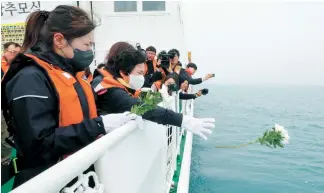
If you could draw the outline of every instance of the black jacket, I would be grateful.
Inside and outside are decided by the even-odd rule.
[[[154,82],[162,79],[162,73],[158,71],[154,71],[153,62],[154,61],[146,61],[147,69],[148,69],[144,77],[145,79],[145,81],[143,87],[147,87],[150,88]]]
[[[45,71],[39,67],[29,64],[33,61],[22,54],[19,54],[12,63],[10,68],[2,83],[2,99],[2,108],[8,104],[15,126],[14,140],[18,148],[18,156],[23,156],[26,168],[20,172],[16,178],[15,185],[16,186],[28,180],[38,174],[45,169],[57,163],[62,155],[74,153],[92,142],[101,134],[106,134],[101,118],[90,119],[85,117],[83,122],[62,128],[58,127],[59,123],[59,111],[58,100],[55,89]],[[72,67],[67,64],[63,58],[52,52],[42,52],[36,49],[31,53],[41,59],[58,66],[69,73],[74,74]],[[78,93],[82,108],[85,112],[87,107],[87,103],[85,95],[80,85],[77,81],[74,86]],[[41,167],[40,171],[29,171],[29,168],[35,168]],[[16,75],[12,77],[15,71],[19,71]]]
[[[157,71],[150,74],[147,74],[144,76],[145,80],[143,87],[147,87],[150,88],[154,82],[155,82],[162,79],[162,73]]]
[[[131,96],[123,89],[115,87],[117,88],[110,88],[103,92],[103,94],[99,94],[96,101],[98,112],[101,115],[112,113],[122,113],[126,111],[131,111],[132,106],[139,103],[138,99]],[[146,112],[141,118],[160,124],[167,125],[167,124],[176,126],[180,127],[182,122],[182,114],[160,107],[159,107],[151,111]],[[92,87],[95,88],[102,80],[102,76],[98,74],[94,79],[92,83]]]
[[[187,80],[189,84],[194,85],[195,85],[199,84],[203,82],[202,79],[203,78],[197,78],[195,79],[191,77],[188,73],[189,72],[184,71],[186,70],[182,68],[180,71],[179,76],[180,81],[179,82],[180,86],[185,80]]]
[[[180,92],[179,95],[179,99],[184,100],[196,99],[196,97],[197,99],[196,94],[189,94]]]

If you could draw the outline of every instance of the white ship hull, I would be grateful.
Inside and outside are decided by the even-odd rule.
[[[12,191],[14,193],[45,193],[58,192],[75,177],[79,176],[81,180],[73,187],[64,189],[64,192],[74,192],[74,188],[86,182],[87,178],[81,173],[94,163],[98,180],[98,187],[94,192],[117,193],[165,193],[170,191],[173,180],[174,173],[180,174],[179,180],[174,181],[177,192],[187,193],[189,186],[190,166],[192,139],[192,133],[188,134],[183,138],[184,132],[181,128],[172,127],[172,135],[168,134],[168,128],[145,120],[145,128],[141,130],[137,128],[136,123],[132,122],[106,135],[40,174]],[[144,49],[149,46],[155,46],[158,51],[176,48],[180,51],[180,60],[185,63],[187,58],[181,7],[183,3],[176,1],[169,1],[165,3],[165,10],[159,11],[145,11],[143,2],[136,2],[137,11],[131,12],[115,12],[114,1],[103,2],[99,1],[92,2],[88,1],[64,1],[64,4],[76,5],[88,11],[95,19],[99,17],[101,21],[99,26],[95,29],[95,59],[91,66],[92,70],[99,64],[103,62],[111,45],[119,41],[126,41],[134,45],[139,42]],[[7,24],[26,21],[28,14],[16,14],[13,16],[6,14],[1,18],[2,24]],[[40,2],[40,9],[50,11],[63,2]],[[193,101],[187,101],[182,105],[184,113],[192,115],[193,111]],[[175,98],[172,109],[179,112],[179,99]],[[83,188],[82,192],[92,192]],[[172,137],[171,143],[167,144],[170,137]],[[178,169],[181,164],[181,171]]]

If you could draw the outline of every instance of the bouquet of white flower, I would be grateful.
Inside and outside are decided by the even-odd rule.
[[[265,145],[271,148],[275,148],[278,146],[282,148],[289,143],[290,136],[289,138],[288,132],[283,126],[276,124],[275,125],[272,129],[268,130],[265,131],[262,137],[259,137],[259,138],[248,143],[243,144],[239,145],[231,146],[216,146],[216,148],[238,148],[246,146],[257,143],[260,143],[261,145]]]

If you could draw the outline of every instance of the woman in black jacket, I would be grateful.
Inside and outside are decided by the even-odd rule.
[[[108,61],[105,68],[101,70],[93,80],[92,85],[96,93],[98,94],[96,104],[100,114],[113,113],[122,113],[120,112],[130,111],[133,105],[138,104],[139,100],[136,93],[140,90],[144,83],[144,63],[146,58],[142,53],[126,42],[117,42],[110,49],[108,57]],[[211,128],[214,128],[214,118],[200,119],[178,113],[158,106],[156,109],[146,112],[141,118],[165,125],[173,125],[178,127],[182,127],[198,135],[204,139],[207,139],[207,135],[212,134]]]
[[[91,63],[94,57],[92,51],[94,23],[85,11],[77,7],[64,5],[60,5],[50,12],[46,11],[37,11],[30,14],[27,21],[25,36],[22,51],[26,54],[18,54],[12,62],[10,67],[1,84],[2,103],[1,107],[9,130],[13,136],[14,144],[17,151],[17,159],[12,160],[8,166],[1,168],[2,178],[15,176],[14,188],[40,173],[58,162],[89,144],[112,129],[119,127],[128,121],[137,117],[132,114],[112,114],[98,117],[92,88],[86,80],[82,78],[85,70]]]

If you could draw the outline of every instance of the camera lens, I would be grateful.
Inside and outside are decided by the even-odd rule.
[[[208,93],[208,89],[204,88],[206,89],[202,89],[201,92],[203,95],[209,94]]]

